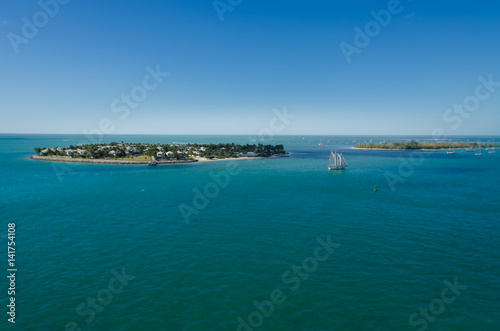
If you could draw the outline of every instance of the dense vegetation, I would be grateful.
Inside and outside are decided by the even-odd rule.
[[[479,148],[500,147],[500,145],[489,143],[478,143],[474,142],[458,143],[447,142],[431,143],[423,143],[412,140],[409,142],[397,142],[389,143],[385,142],[379,143],[371,143],[359,144],[355,146],[355,148],[372,149],[404,150],[410,150],[433,149],[445,149],[452,148],[450,149],[471,148]]]
[[[171,144],[162,144],[122,143],[113,142],[108,144],[88,144],[73,146],[65,148],[56,147],[52,148],[35,148],[34,151],[40,155],[45,156],[55,156],[75,158],[103,159],[131,158],[148,156],[156,159],[160,158],[165,159],[183,159],[199,157],[216,158],[235,158],[243,156],[251,156],[268,157],[274,155],[282,155],[286,154],[283,145],[254,145],[218,144],[189,144],[183,145]]]

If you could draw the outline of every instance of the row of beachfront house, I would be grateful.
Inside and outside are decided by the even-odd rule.
[[[41,150],[39,154],[40,155],[46,155],[51,151],[55,153],[59,153],[63,152],[67,155],[69,156],[75,154],[73,153],[77,153],[82,156],[85,155],[86,151],[87,150],[81,149],[72,149],[52,148],[46,148],[42,150]]]
[[[62,152],[68,156],[73,156],[74,154],[78,154],[83,157],[87,152],[87,150],[79,148],[75,149],[63,149],[58,147],[56,148],[46,148],[40,151],[39,155],[47,155],[49,151],[56,153],[60,153]],[[206,147],[199,147],[197,150],[190,146],[186,148],[186,151],[176,151],[180,158],[188,157],[191,155],[198,157],[202,155],[202,153],[206,151]],[[171,151],[166,151],[162,146],[158,146],[155,148],[159,151],[156,154],[156,158],[161,160],[172,157],[174,153]],[[101,146],[97,149],[107,151],[110,157],[117,157],[120,153],[120,151],[116,150],[116,146],[111,146]],[[142,155],[138,153],[138,148],[134,146],[125,146],[124,151],[126,155],[138,156]],[[257,150],[252,152],[242,153],[237,154],[241,157],[251,157],[258,156]],[[151,149],[149,147],[143,150],[146,152]],[[120,147],[124,146],[120,144]]]

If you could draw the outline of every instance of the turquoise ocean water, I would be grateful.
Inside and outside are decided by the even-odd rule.
[[[16,222],[16,329],[23,330],[338,330],[500,330],[500,152],[479,156],[461,151],[449,156],[445,151],[411,152],[353,150],[354,141],[402,140],[398,137],[318,137],[280,136],[273,139],[291,152],[290,158],[230,161],[156,167],[49,163],[27,160],[34,147],[63,147],[87,141],[82,136],[0,136],[0,181],[1,243],[5,252],[2,264],[7,270],[7,223]],[[106,141],[166,143],[250,142],[247,136],[107,136]],[[328,151],[335,147],[342,151],[351,167],[341,172],[327,172]],[[211,196],[196,200],[198,207],[187,225],[178,206],[195,207],[197,191]],[[7,278],[2,285],[3,318],[0,329],[12,327],[7,321]],[[498,137],[454,137],[455,141],[500,141]],[[330,241],[338,245],[322,247],[319,242]],[[331,145],[318,146],[319,140],[330,141]],[[233,174],[226,176],[228,164],[232,164]],[[214,174],[223,180],[217,185]]]

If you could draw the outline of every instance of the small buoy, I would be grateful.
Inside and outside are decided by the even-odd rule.
[[[376,192],[378,191],[377,186],[375,185],[373,190]]]

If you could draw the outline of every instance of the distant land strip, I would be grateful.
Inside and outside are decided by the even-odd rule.
[[[389,143],[385,142],[377,143],[368,143],[358,144],[353,148],[364,149],[370,149],[393,150],[430,150],[453,149],[471,149],[494,148],[499,148],[500,145],[491,143],[468,142],[462,143],[453,142],[445,143],[447,142],[431,143],[423,143],[413,140],[409,142],[397,142]]]

